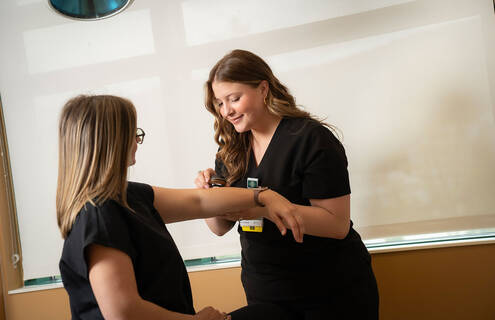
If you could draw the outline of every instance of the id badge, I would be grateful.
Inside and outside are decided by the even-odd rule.
[[[240,220],[240,225],[242,230],[246,232],[262,232],[263,230],[263,218],[258,218],[260,219],[246,220]],[[248,189],[257,188],[258,186],[258,179],[256,178],[249,178],[248,176],[247,181],[247,187]]]
[[[260,219],[248,220],[240,220],[240,225],[243,231],[248,232],[262,232],[263,228],[263,220],[261,217]]]

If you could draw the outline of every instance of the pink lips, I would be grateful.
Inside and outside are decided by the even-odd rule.
[[[243,116],[244,115],[241,115],[235,118],[230,119],[230,122],[234,124],[237,124]]]

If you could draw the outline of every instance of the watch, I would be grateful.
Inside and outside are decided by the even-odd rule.
[[[254,194],[254,201],[257,205],[261,207],[265,207],[265,205],[259,201],[259,193],[260,193],[264,191],[270,189],[267,187],[259,187],[257,188],[253,188]]]

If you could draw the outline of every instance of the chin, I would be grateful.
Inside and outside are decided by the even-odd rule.
[[[234,126],[235,131],[239,133],[243,133],[249,131],[249,129],[245,126]]]

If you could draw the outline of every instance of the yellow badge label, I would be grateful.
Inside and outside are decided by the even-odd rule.
[[[262,226],[243,226],[242,229],[243,231],[248,232],[262,232]]]
[[[263,230],[263,220],[261,217],[260,219],[248,220],[242,220],[239,222],[242,230],[246,232],[262,232]]]

